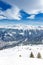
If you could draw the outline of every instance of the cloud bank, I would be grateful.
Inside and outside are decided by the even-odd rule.
[[[19,1],[15,0],[2,0],[4,1],[12,5],[12,6],[16,5],[21,9],[22,9],[28,13],[33,14],[37,14],[38,12],[42,12],[43,10],[43,0],[17,0]]]
[[[19,1],[15,0],[1,0],[6,3],[7,3],[12,6],[11,8],[6,10],[7,11],[1,11],[1,7],[0,10],[0,19],[7,19],[5,18],[10,19],[12,19],[21,20],[21,16],[19,12],[21,10],[23,10],[32,16],[28,17],[30,19],[34,19],[37,14],[42,13],[43,13],[43,0],[17,0]]]
[[[20,20],[20,15],[19,11],[20,9],[19,8],[15,6],[15,7],[10,8],[12,9],[8,9],[5,11],[0,11],[0,19],[13,19]]]

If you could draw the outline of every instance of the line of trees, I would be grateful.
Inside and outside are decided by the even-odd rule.
[[[37,57],[38,58],[42,58],[40,52],[38,52]],[[31,51],[30,58],[34,58],[34,55]]]
[[[39,53],[38,51],[37,58],[41,59],[42,58],[40,52]],[[30,53],[30,58],[35,58],[33,52]],[[19,55],[19,57],[22,57],[22,55]]]

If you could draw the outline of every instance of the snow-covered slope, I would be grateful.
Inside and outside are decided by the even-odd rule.
[[[8,49],[2,50],[0,52],[0,65],[43,65],[43,45],[39,45],[35,46],[20,46]],[[41,55],[41,59],[39,59],[38,60],[37,55],[39,51]],[[34,55],[34,58],[30,58],[30,55],[31,51]],[[19,56],[20,54],[21,56],[22,57]],[[31,50],[30,51],[30,49],[31,49]]]
[[[11,26],[0,26],[0,48],[1,50],[0,50],[0,65],[43,65],[43,26],[32,26],[32,25],[11,25]],[[41,58],[39,59],[37,58],[37,56],[39,52],[41,54]],[[34,58],[30,58],[30,55],[32,51],[33,54],[34,55]],[[7,48],[7,49],[4,49],[4,48]],[[12,47],[12,48],[11,48]],[[2,49],[3,49],[3,50]]]

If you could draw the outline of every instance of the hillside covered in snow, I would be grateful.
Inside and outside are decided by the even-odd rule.
[[[0,49],[11,47],[13,47],[21,45],[34,45],[43,44],[43,26],[37,26],[27,25],[23,25],[15,24],[17,25],[5,26],[0,26]]]
[[[37,45],[29,46],[31,45],[27,46],[17,46],[12,48],[0,50],[0,65],[43,65],[43,45]],[[33,53],[34,57],[33,59],[32,57],[30,58],[31,51]],[[39,52],[41,56],[41,58],[38,58],[37,56]]]

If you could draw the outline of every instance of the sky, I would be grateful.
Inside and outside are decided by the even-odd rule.
[[[43,22],[43,0],[0,0],[0,20],[6,20],[4,19],[9,20],[15,20],[19,21],[23,20],[25,23],[25,21],[29,22],[27,20],[31,21],[32,20],[33,22],[33,19],[35,23],[36,21],[39,22],[39,21],[42,22]]]

